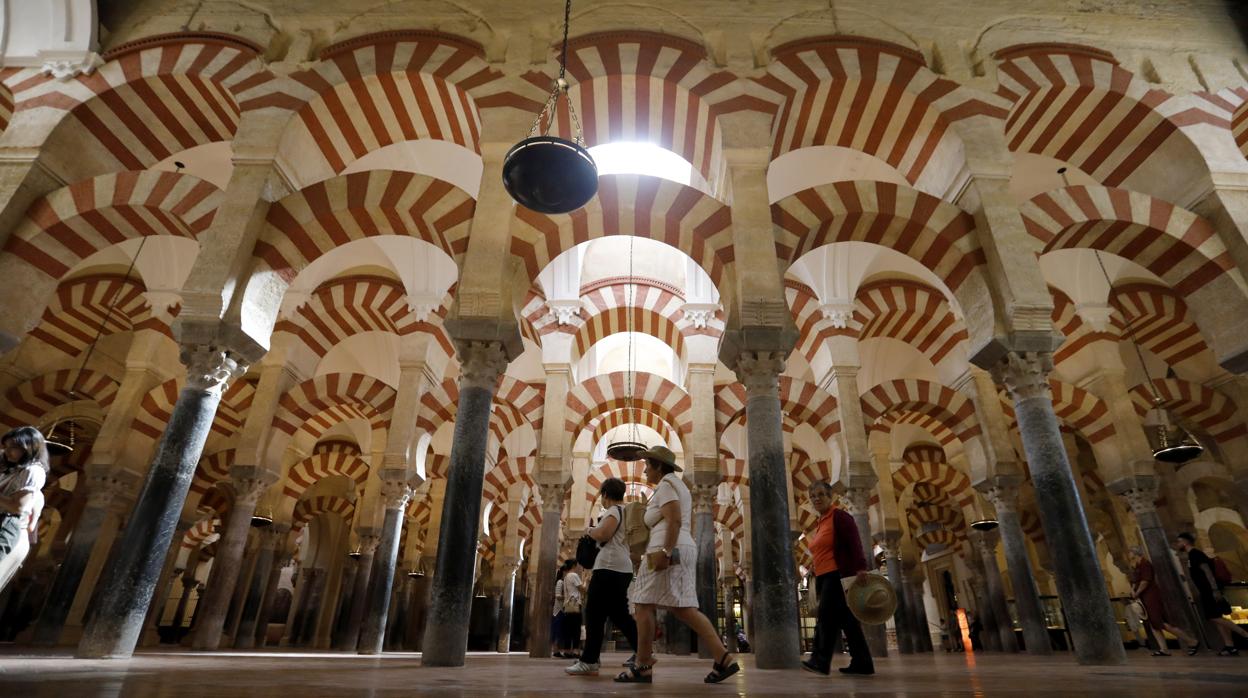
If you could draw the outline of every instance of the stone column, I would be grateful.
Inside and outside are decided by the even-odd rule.
[[[693,524],[698,551],[696,576],[699,610],[716,626],[717,611],[715,540],[716,534],[714,516],[714,506],[718,483],[722,476],[718,473],[694,472],[693,477],[695,484],[690,486],[693,502]],[[710,648],[698,642],[699,657],[715,659]]]
[[[145,630],[141,641],[144,646],[156,645],[159,641],[158,630],[160,619],[163,614],[173,582],[173,576],[176,571],[176,564],[180,551],[180,544],[186,532],[194,524],[186,520],[179,520],[157,584],[152,604],[149,608],[144,624]]]
[[[857,526],[864,557],[869,570],[874,570],[873,539],[870,526],[869,505],[872,489],[862,486],[847,487],[845,499],[846,509],[853,517]],[[884,625],[864,625],[863,630],[873,657],[887,657],[887,644],[886,629]]]
[[[536,558],[530,558],[530,565],[533,582],[530,600],[530,616],[529,654],[530,658],[549,658],[551,654],[550,620],[553,614],[555,578],[558,562],[558,543],[563,502],[567,489],[567,483],[562,480],[543,482],[539,479],[538,486],[542,502],[543,515]],[[554,474],[557,478],[562,478],[562,474]]]
[[[368,598],[371,576],[375,562],[375,553],[380,543],[380,538],[370,533],[365,533],[362,528],[359,536],[360,556],[356,562],[357,571],[352,581],[351,600],[346,626],[340,642],[336,648],[345,651],[356,651],[359,643],[360,630],[368,603]]]
[[[755,622],[750,625],[757,667],[761,669],[797,669],[800,661],[799,622],[794,561],[788,534],[788,478],[784,450],[781,407],[778,392],[778,379],[785,366],[783,356],[778,352],[757,352],[743,351],[737,359],[735,371],[746,388],[746,416],[749,459],[752,569],[751,583]]]
[[[510,640],[512,629],[513,603],[515,592],[515,583],[518,566],[515,560],[499,560],[498,564],[501,569],[502,582],[500,590],[500,600],[497,623],[497,638],[496,649],[498,653],[507,654],[510,650]]]
[[[458,353],[461,359],[460,394],[456,415],[434,576],[432,583],[422,651],[422,664],[426,666],[463,666],[466,651],[471,610],[478,535],[481,521],[481,507],[486,449],[493,397],[499,377],[509,362],[501,342],[460,342]]]
[[[911,626],[916,629],[916,643],[915,648],[917,652],[930,652],[934,651],[931,635],[931,629],[926,613],[926,606],[924,598],[923,585],[925,578],[921,565],[917,563],[907,568],[903,562],[903,572]]]
[[[183,576],[179,580],[183,588],[183,592],[178,601],[171,624],[175,629],[179,629],[184,625],[186,609],[190,599],[191,592],[197,584],[195,577]]]
[[[55,577],[34,630],[33,643],[53,645],[60,640],[64,627],[77,598],[89,561],[106,555],[112,541],[112,535],[100,535],[108,529],[115,530],[117,524],[115,511],[120,501],[130,490],[131,479],[116,468],[89,468],[85,474],[87,501],[70,538],[64,557]],[[83,597],[92,591],[84,587]]]
[[[257,627],[260,623],[260,614],[265,604],[265,596],[268,592],[270,578],[278,548],[289,530],[289,526],[282,524],[273,524],[259,532],[260,542],[254,567],[233,646],[238,649],[249,649],[254,647],[256,643]]]
[[[392,596],[394,577],[402,528],[402,519],[412,491],[405,480],[389,477],[382,481],[381,492],[385,507],[382,530],[370,575],[367,597],[368,606],[359,638],[358,649],[360,654],[376,655],[382,652]]]
[[[221,346],[192,345],[183,347],[182,360],[188,367],[187,383],[180,393],[117,551],[109,562],[102,579],[103,591],[76,653],[80,658],[127,658],[132,655],[142,629],[142,624],[199,460],[223,391],[229,380],[246,370],[239,358]]]
[[[898,601],[894,617],[894,621],[899,652],[903,654],[915,654],[915,632],[911,625],[900,552],[900,531],[886,531],[880,538],[880,544],[884,550],[887,574],[894,588]]]
[[[1012,627],[1012,622],[1004,592],[1004,588],[996,553],[996,545],[999,537],[996,531],[971,531],[971,541],[983,564],[986,583],[987,600],[991,604],[997,623],[997,629],[1002,651],[1009,652],[1018,652],[1017,640]]]
[[[273,481],[269,474],[252,466],[236,467],[232,469],[230,482],[233,493],[233,501],[217,546],[217,552],[209,576],[192,645],[194,650],[215,650],[220,647],[228,609],[237,583],[253,515],[258,501]]]
[[[1044,655],[1053,653],[1038,589],[1035,579],[1019,514],[1019,487],[1009,480],[998,477],[993,483],[983,489],[985,497],[993,504],[999,524],[999,531],[1003,546],[1026,650],[1029,654]]]
[[[1073,641],[1075,654],[1080,664],[1121,664],[1125,662],[1125,653],[1087,522],[1055,416],[1047,377],[1053,366],[1051,352],[1011,352],[993,370],[994,378],[1005,385],[1013,401],[1017,420],[1032,478],[1046,539],[1061,555],[1054,558],[1057,585]]]

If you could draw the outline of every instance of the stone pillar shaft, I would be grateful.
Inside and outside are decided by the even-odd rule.
[[[868,487],[850,487],[847,491],[847,509],[854,518],[868,569],[874,569],[874,540],[871,532],[869,503],[872,492]],[[873,657],[877,658],[887,656],[887,643],[886,630],[883,625],[869,625],[863,624],[863,631]]]
[[[368,605],[358,643],[358,653],[373,655],[382,653],[392,596],[394,577],[402,528],[402,519],[410,491],[405,482],[390,480],[383,483],[383,495],[386,500],[383,524],[378,548],[373,561],[373,568],[370,575],[367,597]]]
[[[249,467],[246,471],[231,478],[234,497],[222,534],[217,544],[217,553],[212,566],[199,613],[199,620],[191,647],[197,650],[215,650],[220,647],[229,608],[237,584],[253,516],[258,502],[269,482]]]
[[[287,526],[280,524],[274,524],[260,533],[260,544],[242,610],[238,629],[234,641],[234,647],[238,649],[250,649],[256,645],[257,628],[260,623],[262,611],[266,605],[266,596],[277,550],[288,530]]]
[[[500,600],[497,625],[497,639],[496,648],[497,652],[505,654],[509,653],[512,628],[513,606],[515,592],[516,570],[514,566],[510,566],[503,574],[503,582],[500,592]]]
[[[715,550],[715,540],[716,534],[713,509],[717,485],[709,484],[699,484],[693,486],[693,523],[698,552],[696,577],[699,608],[714,627],[717,617],[717,600],[716,585],[717,577]],[[712,650],[699,641],[699,656],[703,658],[719,659],[711,656]],[[716,480],[720,479],[720,474],[716,472],[712,474]]]
[[[1018,510],[1018,490],[1016,486],[1005,484],[996,484],[985,491],[986,496],[994,505],[1005,555],[1026,650],[1029,654],[1046,655],[1053,653],[1045,619]]]
[[[910,602],[906,597],[902,563],[899,555],[897,533],[884,537],[885,559],[888,577],[894,588],[898,601],[897,607],[894,615],[894,621],[899,653],[904,654],[915,654],[915,632],[912,626],[908,607]]]
[[[997,622],[997,632],[1002,652],[1018,652],[1018,645],[1004,591],[1004,586],[995,550],[997,534],[993,532],[973,532],[973,543],[977,550],[984,567],[986,583],[987,600],[992,606],[994,616]]]
[[[375,553],[381,541],[376,535],[361,535],[360,540],[360,557],[357,561],[356,572],[352,581],[351,599],[346,626],[337,649],[348,651],[357,651],[362,623],[367,608],[371,576],[375,562]]]
[[[555,484],[539,484],[543,513],[536,559],[529,562],[532,575],[532,593],[529,600],[530,610],[529,657],[534,658],[549,658],[551,654],[551,619],[553,614],[555,578],[558,564],[558,548],[560,520],[566,487],[562,482]]]
[[[1124,493],[1137,522],[1154,571],[1154,582],[1161,594],[1166,613],[1172,624],[1182,628],[1195,637],[1200,637],[1200,621],[1185,594],[1182,581],[1176,572],[1171,557],[1171,538],[1163,527],[1155,505],[1157,490],[1151,487],[1141,487]]]

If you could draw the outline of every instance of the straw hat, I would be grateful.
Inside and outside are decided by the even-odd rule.
[[[873,625],[885,623],[887,619],[893,616],[898,603],[895,591],[891,583],[883,576],[876,574],[868,574],[864,579],[855,577],[845,591],[847,604],[855,617],[862,623]]]
[[[640,458],[656,460],[667,464],[673,467],[677,473],[684,471],[676,462],[676,456],[669,448],[660,445],[649,448],[639,454]]]

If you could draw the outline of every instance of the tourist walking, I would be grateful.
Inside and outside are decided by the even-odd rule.
[[[1129,550],[1133,565],[1131,579],[1132,593],[1143,607],[1145,624],[1159,648],[1153,652],[1153,656],[1171,656],[1162,630],[1169,631],[1179,639],[1192,655],[1200,649],[1197,641],[1183,630],[1169,622],[1160,590],[1156,585],[1153,563],[1145,557],[1142,547],[1135,546]]]
[[[609,478],[599,487],[604,512],[596,525],[586,533],[600,545],[590,578],[584,612],[586,638],[580,660],[565,670],[570,675],[597,676],[600,668],[600,657],[607,619],[624,634],[633,650],[637,650],[637,626],[628,609],[628,589],[633,577],[633,569],[626,543],[623,500],[626,492],[626,484],[618,478]]]
[[[1217,578],[1216,570],[1212,558],[1195,546],[1195,538],[1191,533],[1183,532],[1177,536],[1177,547],[1188,556],[1190,580],[1196,591],[1203,616],[1216,627],[1224,647],[1218,652],[1218,656],[1236,656],[1240,653],[1234,645],[1233,634],[1248,638],[1248,633],[1223,616],[1231,613],[1231,606],[1223,594],[1223,582]],[[1189,650],[1189,654],[1196,654],[1195,650]]]
[[[638,642],[635,663],[615,678],[616,682],[651,683],[655,658],[653,650],[656,608],[665,608],[698,635],[699,641],[717,657],[711,672],[703,679],[707,683],[718,683],[739,671],[739,666],[731,652],[725,648],[712,624],[699,610],[696,589],[696,565],[697,547],[691,533],[691,496],[688,488],[676,473],[681,471],[672,452],[667,447],[655,446],[643,452],[646,481],[655,488],[647,506],[644,519],[650,530],[650,540],[629,593],[636,621]]]
[[[559,646],[562,652],[555,655],[564,658],[578,658],[579,654],[582,611],[584,600],[585,585],[579,572],[581,568],[575,559],[567,559],[563,565],[561,612],[559,632],[560,636]]]
[[[807,534],[808,545],[812,554],[819,598],[814,643],[810,658],[802,662],[803,669],[825,675],[830,673],[835,643],[840,634],[844,633],[851,660],[849,665],[839,670],[846,674],[870,675],[874,673],[873,661],[860,623],[852,614],[847,603],[841,579],[856,577],[865,580],[867,566],[857,526],[850,514],[834,506],[831,487],[826,481],[818,481],[811,485],[808,492],[809,502],[820,516],[813,531]]]
[[[49,470],[45,439],[40,431],[31,425],[12,429],[0,439],[3,449],[3,456],[0,465],[0,592],[4,589],[13,578],[30,551],[32,538],[36,533],[44,502],[42,492]]]

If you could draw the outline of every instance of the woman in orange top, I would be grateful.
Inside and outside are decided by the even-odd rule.
[[[873,661],[861,626],[848,607],[841,580],[851,576],[865,576],[867,567],[858,530],[852,516],[833,505],[831,487],[827,482],[819,481],[810,486],[807,496],[820,517],[808,539],[810,549],[814,559],[818,605],[814,645],[810,658],[802,662],[803,669],[825,675],[830,673],[833,648],[837,637],[843,630],[851,658],[850,664],[840,669],[841,673],[869,675],[874,673]]]

